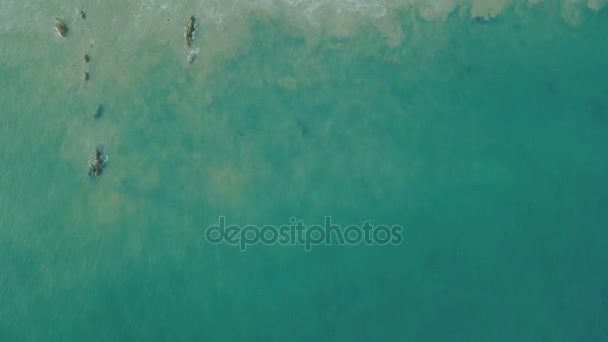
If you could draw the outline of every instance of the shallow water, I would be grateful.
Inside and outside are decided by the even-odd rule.
[[[607,1],[299,1],[70,1],[0,1],[0,270],[0,340],[483,340],[602,340],[608,338],[608,278],[605,246],[608,217],[608,84]],[[236,246],[206,242],[204,230],[222,217],[235,225],[285,225],[294,217],[308,224],[323,224],[325,215],[343,227],[364,222],[403,226],[403,242],[396,246],[315,246],[307,253],[302,245],[254,245],[243,252]],[[102,177],[87,177],[87,164],[99,143],[110,158]],[[184,45],[183,31],[189,15],[196,15],[199,27],[190,51]],[[53,27],[56,16],[68,23],[68,39],[58,38]],[[103,117],[94,120],[97,105],[103,104]],[[199,51],[191,65],[186,57],[194,49]],[[86,21],[78,16],[84,6]]]

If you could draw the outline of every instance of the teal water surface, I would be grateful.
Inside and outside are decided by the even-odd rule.
[[[196,341],[597,341],[608,340],[608,256],[605,251],[608,221],[608,21],[605,1],[455,2],[379,1],[219,1],[49,2],[0,0],[0,165],[0,341],[74,340],[133,341],[171,340]],[[365,223],[403,226],[403,242],[397,245],[314,246],[310,252],[300,245],[253,245],[243,252],[236,246],[208,242],[204,230],[222,217],[234,225],[285,225],[294,217],[308,225],[323,224],[326,215],[342,227]],[[87,176],[88,161],[99,143],[110,158],[102,177]],[[189,50],[184,46],[183,27],[191,14],[197,16],[198,33]],[[53,32],[55,17],[64,19],[70,30],[65,40]],[[92,117],[98,104],[103,104],[103,116],[97,120]],[[185,58],[189,52],[198,52],[190,65]],[[83,20],[77,10],[84,7],[87,17]]]

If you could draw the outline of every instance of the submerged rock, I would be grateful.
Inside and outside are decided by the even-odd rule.
[[[89,165],[88,175],[91,176],[99,176],[101,175],[106,164],[109,159],[104,153],[102,147],[97,147],[93,158]]]
[[[486,16],[475,15],[477,16],[473,16],[472,20],[477,23],[485,23],[490,21],[490,18]]]
[[[101,118],[103,114],[103,108],[101,104],[99,104],[96,109],[94,113],[94,118],[97,119]]]

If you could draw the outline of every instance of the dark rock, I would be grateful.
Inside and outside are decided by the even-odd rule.
[[[65,24],[61,19],[57,18],[56,19],[55,28],[60,37],[65,38],[67,35],[68,30],[66,25]]]

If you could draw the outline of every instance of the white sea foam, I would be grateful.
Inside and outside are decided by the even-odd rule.
[[[196,56],[200,51],[200,49],[201,48],[191,49],[187,56],[187,59],[188,63],[192,63],[196,57]]]
[[[287,18],[305,32],[330,31],[337,35],[350,35],[367,22],[382,27],[383,33],[393,41],[400,41],[400,25],[387,23],[396,20],[394,15],[400,11],[414,11],[420,19],[428,21],[444,21],[453,13],[458,12],[463,19],[479,18],[490,19],[501,16],[505,10],[515,7],[524,11],[528,7],[543,4],[545,0],[340,0],[137,0],[130,2],[107,2],[99,0],[86,3],[87,20],[82,20],[78,11],[83,5],[80,0],[69,0],[65,2],[36,0],[0,0],[0,35],[9,34],[13,31],[26,32],[43,38],[52,28],[55,17],[60,17],[70,26],[86,26],[91,34],[103,26],[104,34],[111,35],[124,47],[158,33],[167,37],[173,37],[175,31],[182,29],[190,15],[195,15],[203,41],[214,34],[209,32],[225,31],[229,26],[232,31],[242,30],[250,14]],[[547,15],[560,15],[568,24],[577,25],[585,18],[584,11],[600,11],[606,9],[608,0],[554,0],[561,2],[560,12]],[[308,26],[313,26],[316,30],[309,30]],[[555,11],[555,6],[550,6],[551,11]],[[383,18],[389,18],[382,23]]]
[[[251,0],[247,1],[235,0],[193,0],[189,1],[171,0],[137,0],[132,2],[116,3],[97,1],[87,5],[87,9],[98,10],[102,12],[115,11],[116,17],[127,18],[135,26],[158,20],[158,15],[166,19],[175,16],[182,16],[186,13],[195,13],[203,19],[221,29],[232,15],[238,16],[255,11],[305,18],[314,20],[316,16],[327,16],[336,18],[355,15],[371,18],[379,18],[397,10],[415,8],[423,19],[444,19],[458,7],[470,8],[472,16],[491,18],[499,15],[507,8],[525,3],[517,0]],[[32,23],[39,22],[43,25],[46,19],[59,15],[71,22],[80,15],[73,8],[82,8],[82,3],[78,0],[71,0],[66,2],[34,0],[0,0],[0,30],[5,31],[11,28],[22,28],[32,27]],[[608,0],[560,0],[565,12],[588,10],[599,11],[606,8]],[[545,0],[526,0],[531,4],[539,4]]]

